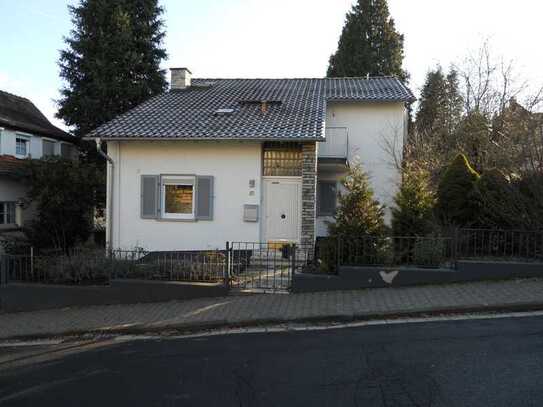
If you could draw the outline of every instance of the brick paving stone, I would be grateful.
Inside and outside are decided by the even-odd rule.
[[[363,318],[380,314],[392,315],[403,312],[424,312],[434,310],[487,306],[496,307],[506,307],[522,304],[543,305],[543,280],[531,279],[496,282],[482,282],[436,286],[409,287],[296,294],[287,295],[283,294],[234,295],[227,297],[200,299],[178,302],[124,305],[97,306],[5,314],[0,314],[0,340],[17,336],[58,335],[66,333],[105,330],[137,325],[142,329],[183,326],[191,324],[228,323],[234,325],[269,320],[295,321],[318,317],[331,319],[345,317]]]

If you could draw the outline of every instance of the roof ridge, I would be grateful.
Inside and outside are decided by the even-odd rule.
[[[2,93],[8,96],[14,97],[16,98],[30,102],[32,102],[28,98],[21,96],[5,91],[1,89],[0,88],[0,93]]]
[[[222,78],[200,77],[194,77],[193,80],[203,81],[224,80],[273,80],[330,80],[353,79],[367,80],[382,79],[394,79],[399,80],[396,76],[390,75],[384,75],[380,76],[371,76],[368,78],[364,76],[340,77],[334,77],[330,78],[326,77],[294,77],[272,78],[243,78],[239,77],[235,78]]]

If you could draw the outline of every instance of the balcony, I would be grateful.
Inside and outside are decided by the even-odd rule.
[[[319,172],[339,172],[345,170],[348,163],[348,135],[347,128],[343,127],[329,127],[325,129],[326,141],[318,143],[318,166]]]
[[[342,158],[346,159],[348,156],[348,137],[347,128],[343,127],[329,127],[325,129],[326,142],[319,143],[318,155],[319,159],[322,158]]]

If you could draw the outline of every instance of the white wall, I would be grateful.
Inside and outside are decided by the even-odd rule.
[[[148,141],[144,142],[130,141],[132,142],[108,142],[108,153],[114,160],[113,237],[112,248],[131,249],[135,247],[142,247],[148,250],[194,250],[224,248],[226,241],[260,241],[260,223],[243,222],[243,204],[260,204],[261,188],[261,147],[260,143],[241,142]],[[214,176],[214,206],[213,221],[186,221],[141,219],[140,214],[140,201],[141,175],[158,175],[161,174],[190,174]],[[254,195],[250,195],[249,180],[256,180]]]
[[[17,131],[9,129],[2,129],[0,132],[0,155],[7,155],[16,156],[16,138],[20,136],[29,139],[29,152],[32,158],[36,159],[40,159],[43,153],[42,136],[37,136],[27,132]],[[55,142],[55,154],[60,156],[60,148],[61,142],[57,140],[46,138],[48,140]]]
[[[0,201],[5,202],[16,202],[21,199],[26,197],[27,190],[26,186],[19,181],[6,177],[0,177]],[[30,220],[34,214],[34,209],[32,206],[21,211],[21,225],[26,221]],[[13,227],[13,225],[0,225],[0,230]],[[20,209],[17,207],[17,211],[19,214]]]
[[[401,153],[407,129],[407,111],[403,103],[334,102],[328,104],[327,109],[326,127],[346,127],[348,132],[349,151],[348,156],[349,163],[359,159],[364,169],[368,174],[377,199],[387,206],[386,217],[387,222],[390,221],[390,208],[393,203],[393,198],[400,180],[400,174],[393,164],[392,156],[387,151],[386,145],[391,143],[395,145],[396,153]],[[317,236],[326,235],[325,218],[318,217],[317,222]],[[338,174],[338,180],[342,174]],[[331,176],[325,176],[327,180]]]

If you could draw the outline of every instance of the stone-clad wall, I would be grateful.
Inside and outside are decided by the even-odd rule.
[[[302,147],[302,157],[303,161],[302,172],[302,210],[301,245],[304,247],[314,244],[315,238],[316,208],[316,187],[317,165],[316,142],[305,142]]]

